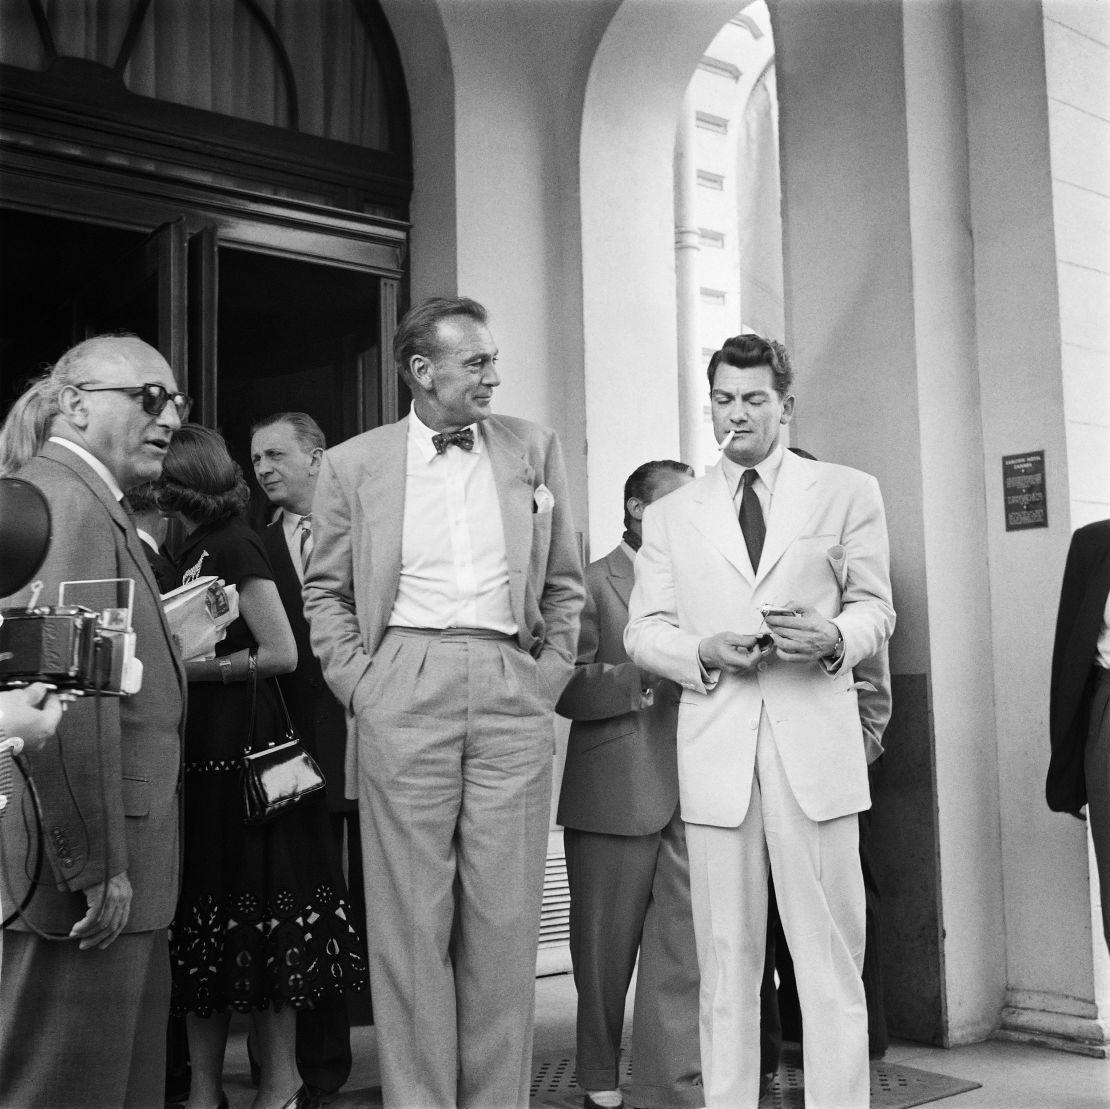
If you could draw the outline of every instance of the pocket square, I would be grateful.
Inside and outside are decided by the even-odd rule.
[[[545,484],[540,484],[534,491],[534,513],[544,513],[551,512],[555,504],[554,496]]]

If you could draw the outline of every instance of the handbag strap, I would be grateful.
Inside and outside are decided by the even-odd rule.
[[[245,754],[253,753],[255,731],[257,712],[257,648],[251,647],[248,652],[248,680],[250,687],[250,721],[247,736]]]
[[[282,715],[284,720],[286,733],[296,731],[283,694],[279,679],[275,676],[271,679],[276,692]]]

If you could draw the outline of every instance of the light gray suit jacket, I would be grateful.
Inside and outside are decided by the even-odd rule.
[[[634,580],[633,562],[620,546],[586,568],[587,601],[583,611],[576,670],[558,703],[557,711],[572,721],[557,817],[558,824],[583,831],[630,836],[656,833],[671,820],[678,802],[678,780],[675,745],[679,687],[671,681],[657,677],[652,683],[653,705],[641,709],[641,670],[627,657],[622,636],[628,617],[628,603]]]
[[[336,446],[326,453],[313,501],[314,550],[302,589],[312,644],[331,689],[350,715],[356,713],[358,686],[370,668],[392,612],[400,577],[407,460],[408,417],[396,423],[375,429]],[[508,563],[510,599],[520,647],[534,657],[554,703],[572,674],[584,593],[581,567],[560,446],[554,431],[514,417],[490,416],[480,425],[496,483]],[[348,728],[346,770],[348,793],[358,780],[354,729]],[[555,499],[550,509],[537,503],[536,490],[544,484]]]
[[[28,913],[39,928],[67,932],[88,908],[82,890],[126,870],[134,892],[126,933],[166,928],[172,918],[178,894],[180,839],[180,773],[187,686],[184,669],[165,620],[156,584],[142,542],[128,517],[101,478],[74,452],[48,441],[17,475],[41,489],[51,509],[53,534],[48,555],[37,577],[45,584],[38,604],[56,605],[62,581],[127,578],[135,581],[133,623],[143,672],[142,689],[129,698],[102,697],[98,735],[94,698],[84,697],[68,707],[55,738],[40,751],[26,756],[42,806],[45,837],[44,884],[36,892]],[[10,886],[2,890],[5,909],[10,910],[26,892],[26,860],[34,856],[34,839],[28,842],[24,825],[35,828],[32,802],[19,781],[13,803],[22,808],[9,811],[1,839]],[[29,589],[0,602],[2,607],[26,605]]]

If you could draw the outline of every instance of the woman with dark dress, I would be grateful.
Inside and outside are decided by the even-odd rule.
[[[179,518],[188,534],[176,557],[182,584],[212,574],[238,589],[240,614],[216,648],[216,658],[186,662],[190,685],[184,759],[184,852],[182,890],[171,932],[172,1012],[185,1015],[193,1075],[187,1109],[210,1109],[227,1104],[220,1082],[231,1011],[249,1012],[262,1080],[251,1109],[288,1109],[308,1103],[295,1061],[295,1012],[346,988],[362,989],[368,978],[341,871],[330,851],[323,791],[265,825],[244,826],[239,772],[251,722],[251,653],[257,676],[255,749],[282,735],[284,725],[270,678],[296,668],[296,646],[261,541],[240,517],[250,492],[219,433],[188,424],[170,442],[158,495],[162,510]]]

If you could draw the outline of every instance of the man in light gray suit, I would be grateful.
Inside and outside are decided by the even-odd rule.
[[[368,944],[385,1106],[481,1109],[529,1105],[536,954],[549,820],[555,704],[573,669],[584,590],[559,442],[553,432],[523,420],[490,415],[497,353],[482,306],[466,298],[435,298],[412,309],[400,323],[394,343],[395,360],[414,396],[409,417],[351,439],[326,453],[313,502],[314,549],[304,580],[305,612],[327,682],[349,714],[346,781],[357,788],[364,849]]]
[[[639,957],[633,1026],[631,1098],[636,1107],[679,1109],[703,1106],[698,1036],[698,966],[694,939],[685,833],[679,812],[676,737],[679,687],[642,670],[626,656],[623,640],[644,508],[693,479],[693,469],[682,463],[665,460],[642,464],[624,483],[625,531],[620,546],[586,568],[587,593],[575,672],[556,708],[572,722],[557,819],[563,826],[570,894],[570,946],[578,995],[576,1072],[586,1109],[614,1109],[622,1105],[618,1075],[626,994]]]
[[[24,915],[4,937],[0,992],[0,1105],[16,1109],[106,1106],[143,1109],[162,1104],[170,982],[167,931],[178,896],[180,774],[186,683],[141,541],[122,503],[122,489],[159,478],[167,445],[188,414],[189,399],[178,391],[170,367],[156,350],[135,337],[105,335],[75,346],[16,403],[0,436],[0,460],[42,491],[50,506],[54,532],[40,577],[45,586],[39,603],[56,604],[60,582],[126,578],[134,582],[133,626],[143,671],[141,691],[128,697],[81,698],[69,707],[54,738],[25,760],[39,800],[39,810],[19,778],[3,833],[3,905],[8,912],[32,895]],[[45,833],[41,874],[29,889],[37,855],[35,829]],[[26,591],[0,601],[0,607],[26,605]]]

